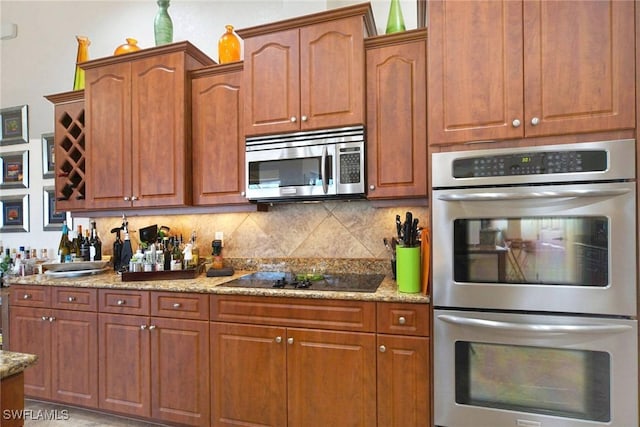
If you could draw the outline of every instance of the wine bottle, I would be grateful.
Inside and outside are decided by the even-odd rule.
[[[196,243],[196,234],[195,230],[193,230],[191,235],[191,239],[190,241],[191,245],[192,261],[191,259],[192,265],[189,266],[191,267],[197,267],[199,263],[199,249]]]
[[[59,244],[58,249],[58,259],[60,263],[69,262],[70,260],[70,251],[71,243],[68,237],[68,227],[66,221],[63,221],[62,234]]]
[[[96,223],[93,219],[91,222],[91,226],[90,249],[90,261],[98,261],[102,259],[101,252],[101,241],[98,235],[96,227]]]
[[[84,235],[80,244],[80,258],[84,261],[90,261],[90,231],[86,230]]]

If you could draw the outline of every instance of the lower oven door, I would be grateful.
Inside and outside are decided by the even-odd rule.
[[[434,339],[434,395],[435,425],[450,427],[495,427],[500,426],[537,427],[638,426],[638,333],[636,320],[613,318],[497,313],[449,310],[435,310]]]

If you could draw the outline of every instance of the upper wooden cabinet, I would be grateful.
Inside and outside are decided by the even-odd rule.
[[[429,49],[428,96],[429,144],[444,144],[626,129],[635,128],[634,3],[630,1],[603,0],[595,1],[449,1],[435,0],[429,2]]]
[[[243,122],[244,93],[242,88],[243,68],[241,61],[232,64],[208,67],[191,73],[193,145],[193,205],[246,204],[250,203],[245,197],[245,148]]]
[[[256,27],[238,30],[238,34],[244,39],[245,135],[277,133],[344,126],[364,123],[365,87],[364,66],[365,62],[364,37],[375,34],[375,25],[370,4],[365,3]]]
[[[86,186],[87,207],[91,209],[174,206],[189,205],[191,200],[191,147],[190,93],[186,71],[213,64],[212,60],[188,42],[180,42],[128,54],[84,62],[81,67],[86,70],[85,81],[87,147]]]
[[[367,198],[374,199],[411,197],[427,197],[427,181],[426,60],[426,42],[427,31],[423,29],[370,38],[366,42],[367,113]]]

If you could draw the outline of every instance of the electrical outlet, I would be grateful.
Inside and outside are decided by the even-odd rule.
[[[224,247],[224,233],[221,231],[216,231],[214,235],[214,239],[216,240],[220,240],[222,243],[222,247]]]

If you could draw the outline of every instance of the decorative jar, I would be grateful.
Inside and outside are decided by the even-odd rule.
[[[137,44],[137,40],[133,38],[126,38],[126,43],[119,46],[115,49],[114,54],[115,55],[119,55],[133,52],[141,50],[140,49],[140,48]]]
[[[155,42],[156,46],[172,43],[173,39],[173,26],[171,18],[168,13],[168,9],[170,5],[170,0],[157,0],[157,4],[159,8],[154,20],[154,28]]]
[[[225,25],[226,31],[220,38],[218,42],[218,47],[219,63],[222,64],[230,62],[239,61],[240,59],[240,41],[237,35],[233,31],[234,27],[231,25]]]

